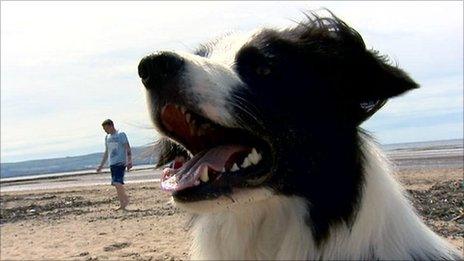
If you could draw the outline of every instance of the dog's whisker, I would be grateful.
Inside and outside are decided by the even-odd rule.
[[[241,97],[236,95],[232,95],[233,100],[232,105],[240,111],[244,112],[247,115],[253,120],[256,122],[260,122],[256,112],[257,110],[250,109],[251,106],[250,105],[246,100]],[[242,123],[246,123],[245,122],[241,116],[237,116],[239,121],[241,121]]]

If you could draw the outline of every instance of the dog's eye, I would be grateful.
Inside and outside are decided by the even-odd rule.
[[[265,66],[258,66],[255,71],[257,75],[264,76],[266,76],[270,74],[271,73],[271,69],[269,67]]]
[[[242,76],[249,79],[258,80],[271,76],[272,72],[271,64],[268,56],[262,53],[258,48],[252,47],[248,47],[243,49],[238,53],[237,58],[237,66],[238,70]]]

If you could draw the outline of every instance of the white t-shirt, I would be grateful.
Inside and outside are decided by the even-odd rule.
[[[124,132],[120,132],[116,131],[114,134],[110,134],[106,135],[105,140],[105,142],[107,149],[109,157],[109,164],[110,166],[115,165],[125,165],[126,163],[126,151],[125,144],[129,142],[128,141],[126,134]]]

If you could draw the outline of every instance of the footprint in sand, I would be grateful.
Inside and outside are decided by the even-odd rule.
[[[102,249],[107,252],[112,251],[113,251],[125,248],[131,245],[129,244],[131,243],[125,242],[121,243],[115,243],[108,246],[106,246]]]

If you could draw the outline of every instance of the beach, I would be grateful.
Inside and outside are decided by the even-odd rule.
[[[174,260],[189,259],[189,246],[192,241],[188,231],[189,215],[173,206],[168,195],[159,189],[159,170],[146,169],[129,172],[126,188],[131,200],[129,211],[114,211],[119,206],[114,189],[109,184],[109,173],[97,174],[87,180],[95,180],[85,184],[85,176],[22,181],[2,184],[0,227],[1,239],[0,260],[7,260]],[[432,156],[419,153],[405,155],[393,153],[390,156],[398,166],[395,176],[405,187],[414,205],[429,227],[462,250],[464,231],[464,199],[462,187],[463,179],[462,148],[458,154],[436,153]],[[444,164],[432,163],[440,161]]]
[[[142,183],[128,184],[126,188],[132,202],[127,211],[114,211],[118,206],[118,201],[115,195],[114,188],[109,185],[100,185],[48,190],[13,192],[2,194],[1,255],[1,260],[37,259],[42,260],[58,259],[63,260],[75,259],[82,260],[125,260],[140,259],[144,260],[187,259],[189,242],[188,234],[184,227],[188,216],[172,206],[169,196],[159,189],[159,183],[155,182]]]

